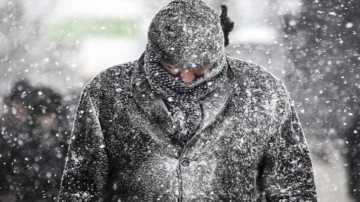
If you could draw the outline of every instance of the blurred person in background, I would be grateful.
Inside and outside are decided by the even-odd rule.
[[[139,60],[110,68],[101,73],[88,83],[81,94],[59,197],[59,201],[235,201],[317,201],[316,196],[313,172],[308,148],[291,98],[283,83],[259,66],[225,56],[225,47],[228,43],[228,35],[234,25],[226,15],[227,7],[223,6],[221,15],[200,0],[175,0],[156,14],[150,26],[148,34],[148,44],[144,53]]]
[[[60,95],[49,88],[43,87],[32,87],[27,81],[24,80],[16,82],[10,93],[4,100],[6,110],[0,122],[0,127],[1,131],[0,140],[0,201],[54,201],[58,193],[65,159],[68,137],[67,114],[65,106]]]

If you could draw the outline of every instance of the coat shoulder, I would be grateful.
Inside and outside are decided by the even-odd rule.
[[[120,93],[127,89],[131,84],[131,76],[134,68],[138,61],[133,61],[126,63],[117,65],[106,69],[101,72],[88,82],[85,86],[84,91],[86,91],[94,98],[98,98],[101,93]]]
[[[288,97],[289,93],[284,84],[281,80],[277,78],[262,66],[249,62],[244,61],[236,58],[228,57],[228,62],[232,70],[233,70],[236,82],[241,87],[239,90],[251,91],[255,91],[260,92],[264,94],[272,94],[276,93],[282,96]]]
[[[131,90],[131,76],[133,72],[134,67],[138,64],[138,60],[118,65],[108,68],[104,70],[97,75],[86,84],[82,93],[82,97],[86,95],[90,97],[94,105],[97,110],[100,105],[109,105],[116,101],[120,102],[126,102],[128,95]]]
[[[288,113],[290,113],[291,106],[294,104],[291,99],[290,94],[286,88],[284,83],[273,75],[268,71],[262,67],[253,63],[247,62],[237,59],[229,58],[229,64],[234,73],[234,91],[236,96],[234,96],[234,102],[239,103],[249,103],[253,106],[256,106],[265,109],[267,114],[271,114],[271,117],[281,120],[283,119],[279,117],[286,117]]]

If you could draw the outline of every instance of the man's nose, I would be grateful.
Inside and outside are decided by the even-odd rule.
[[[181,70],[180,74],[180,78],[182,82],[186,83],[190,83],[194,81],[195,79],[196,78],[194,73],[188,69],[185,69]]]

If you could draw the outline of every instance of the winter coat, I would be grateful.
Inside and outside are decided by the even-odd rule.
[[[288,92],[282,83],[261,67],[232,58],[227,58],[229,83],[215,90],[202,101],[203,119],[195,135],[183,148],[172,143],[169,137],[172,132],[172,119],[163,100],[151,88],[142,73],[143,59],[137,61],[113,67],[101,73],[88,84],[83,91],[79,104],[59,197],[61,201],[215,201],[239,201],[250,202],[261,201],[265,198],[269,201],[316,201],[316,197],[313,173],[308,147]]]

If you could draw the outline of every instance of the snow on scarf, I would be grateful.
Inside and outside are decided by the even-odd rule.
[[[148,80],[153,90],[162,96],[175,122],[173,126],[176,130],[174,140],[182,145],[189,141],[200,124],[202,118],[202,114],[200,102],[205,96],[227,81],[225,74],[227,69],[224,47],[224,36],[221,26],[219,17],[214,10],[207,6],[204,2],[197,0],[177,0],[172,2],[155,16],[149,28],[149,42],[145,54],[144,69]],[[177,78],[171,75],[160,65],[160,61],[166,62],[180,67],[193,68],[213,64],[212,68],[208,73],[189,84],[184,83]]]

